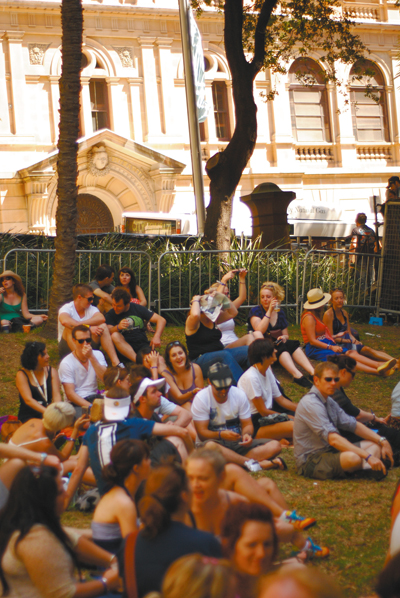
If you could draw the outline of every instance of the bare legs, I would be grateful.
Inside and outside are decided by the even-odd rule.
[[[227,347],[224,348],[233,348],[243,346],[247,346],[251,344],[255,339],[260,338],[264,338],[263,334],[261,332],[255,331],[248,334],[247,334],[233,342],[225,346]]]
[[[120,332],[113,332],[110,339],[112,343],[114,343],[119,353],[120,353],[126,357],[135,364],[136,361],[136,354],[132,347],[126,342],[123,336]]]
[[[258,460],[263,469],[267,469],[271,468],[270,458],[271,460],[281,452],[282,448],[279,442],[274,440],[262,446],[257,447],[248,452],[245,456],[240,455],[232,450],[212,441],[207,442],[207,448],[220,451],[228,463],[233,463],[243,467],[247,461],[251,458]]]
[[[294,352],[292,356],[286,351],[280,354],[279,359],[279,363],[295,378],[301,378],[303,375],[301,371],[297,368],[293,360],[294,360],[307,372],[312,375],[314,374],[314,369],[311,363],[303,352],[302,349],[298,348]]]
[[[256,437],[258,439],[267,438],[275,440],[280,440],[284,438],[289,440],[293,440],[293,421],[289,421],[261,427],[257,432]]]

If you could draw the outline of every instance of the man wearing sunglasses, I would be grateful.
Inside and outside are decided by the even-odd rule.
[[[88,285],[84,284],[78,284],[73,287],[73,301],[62,306],[59,311],[58,322],[58,332],[59,354],[61,359],[76,349],[72,336],[72,329],[78,325],[82,324],[86,324],[90,333],[92,346],[94,349],[98,349],[100,345],[110,358],[112,365],[116,366],[120,363],[108,329],[106,324],[104,315],[93,305],[94,295],[92,288]]]
[[[80,324],[72,329],[72,338],[74,345],[74,351],[65,357],[61,362],[59,368],[59,374],[60,380],[63,385],[67,399],[74,405],[77,417],[82,416],[82,407],[90,407],[93,400],[96,396],[98,389],[98,380],[103,381],[103,376],[107,367],[107,363],[102,352],[92,349],[91,342],[91,337],[88,326]]]
[[[299,475],[316,479],[328,479],[341,478],[359,470],[365,470],[365,476],[379,480],[386,476],[386,468],[380,457],[384,457],[389,467],[392,462],[391,451],[388,452],[385,439],[380,437],[353,417],[346,414],[339,406],[332,397],[340,380],[339,369],[335,363],[324,362],[317,365],[314,376],[314,385],[308,393],[300,400],[295,414],[293,439],[294,443],[294,454]],[[360,442],[353,444],[341,435],[340,430],[353,433],[360,437]]]

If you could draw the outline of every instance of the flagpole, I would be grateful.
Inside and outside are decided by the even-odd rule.
[[[187,0],[178,0],[179,6],[182,48],[184,67],[184,73],[188,115],[189,132],[191,155],[193,183],[195,196],[197,221],[198,234],[203,234],[205,221],[204,190],[199,124],[198,120],[194,76],[189,29],[188,14],[188,9]]]

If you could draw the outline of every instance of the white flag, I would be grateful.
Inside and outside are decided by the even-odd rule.
[[[198,114],[198,120],[200,124],[205,121],[208,115],[210,108],[205,98],[205,84],[204,61],[204,56],[202,46],[201,35],[191,9],[189,7],[189,23],[191,43],[191,47],[192,59],[194,78],[196,98],[196,102]]]

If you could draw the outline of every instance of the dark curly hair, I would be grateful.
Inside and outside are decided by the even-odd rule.
[[[123,486],[125,480],[131,472],[134,465],[139,465],[144,459],[149,458],[149,448],[142,440],[124,439],[116,443],[113,447],[110,454],[110,462],[102,468],[102,473],[103,479],[112,486]]]
[[[45,343],[37,341],[28,341],[25,345],[23,352],[21,355],[20,359],[22,367],[28,370],[33,370],[37,367],[38,361],[38,356],[43,354],[46,349]]]

